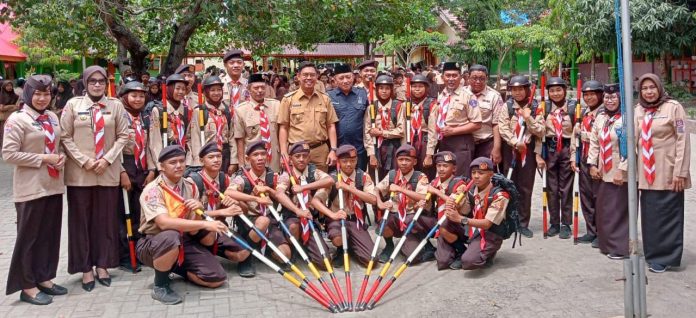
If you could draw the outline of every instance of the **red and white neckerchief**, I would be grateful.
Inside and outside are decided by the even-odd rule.
[[[45,143],[44,152],[46,154],[55,154],[56,148],[55,137],[55,133],[53,127],[47,114],[42,114],[37,117],[36,121],[41,124],[45,135],[44,142]],[[53,178],[59,178],[59,170],[52,165],[47,165],[48,175]]]
[[[449,96],[440,101],[440,106],[438,111],[438,115],[436,125],[436,131],[438,140],[442,140],[444,136],[443,135],[442,130],[446,125],[446,119],[451,99],[451,94],[445,93]]]
[[[259,129],[261,140],[265,142],[265,145],[267,153],[267,159],[269,163],[272,159],[271,135],[270,128],[270,122],[266,111],[265,111],[267,107],[262,102],[255,107],[255,110],[259,111]]]
[[[526,162],[527,150],[527,146],[525,141],[525,136],[520,134],[524,125],[524,119],[521,113],[522,109],[521,108],[517,110],[517,118],[515,128],[515,134],[517,137],[518,142],[523,142],[524,146],[522,150],[517,151],[515,146],[513,149],[513,156],[517,157],[523,168]]]
[[[611,170],[613,165],[612,160],[612,149],[611,134],[612,128],[615,122],[621,117],[621,113],[617,112],[614,116],[610,117],[605,123],[603,128],[600,133],[599,139],[601,159],[603,163],[603,170],[607,173]]]
[[[241,91],[242,86],[240,82],[231,82],[229,83],[230,87],[230,108],[235,108],[239,105],[241,98]]]
[[[174,141],[180,145],[180,146],[185,147],[186,143],[186,134],[183,119],[181,114],[172,113],[169,117],[171,118],[173,135]]]
[[[438,221],[444,215],[445,207],[445,200],[444,200],[438,196],[436,200],[437,217]],[[431,185],[436,188],[439,188],[441,185],[440,177],[436,177],[436,179],[431,182]],[[439,227],[434,236],[436,238],[438,238],[440,234],[440,230]]]
[[[206,195],[208,200],[207,205],[207,211],[212,211],[217,209],[218,199],[217,195],[217,191],[218,187],[217,180],[214,179],[210,181],[213,187],[214,188],[209,188],[205,185]],[[206,178],[206,176],[202,175],[203,178]]]
[[[389,128],[390,114],[390,102],[386,105],[381,105],[381,101],[380,104],[379,108],[380,112],[380,127],[382,131],[388,130]],[[384,140],[384,136],[380,136],[378,137],[377,138],[377,146],[380,148]]]
[[[583,118],[581,126],[581,132],[587,134],[587,135],[591,134],[592,126],[594,122],[595,118],[595,116],[594,112],[590,111],[588,111],[588,112]],[[587,158],[590,146],[589,145],[589,140],[583,140],[582,143],[582,156],[583,158]]]
[[[422,135],[422,131],[423,113],[421,112],[421,108],[418,104],[414,104],[412,108],[411,113],[411,141],[410,139],[411,144],[419,150],[421,146]],[[423,109],[425,106],[425,99],[423,102]]]
[[[551,117],[552,123],[554,127],[554,132],[557,139],[556,148],[556,152],[559,153],[562,151],[563,143],[563,124],[562,126],[563,121],[564,113],[562,108],[558,108],[557,110],[552,113],[550,117]]]
[[[300,223],[302,231],[301,235],[304,243],[307,243],[310,237],[310,229],[309,222],[307,218],[301,217],[300,219]],[[309,201],[309,191],[303,191],[302,195],[302,199],[305,205],[306,207]],[[305,185],[307,184],[305,176],[301,174],[299,178],[300,178],[300,185]],[[302,207],[301,206],[300,203],[298,201],[298,206]]]
[[[177,259],[177,265],[182,266],[184,260],[184,256],[183,231],[179,231],[180,235],[180,240],[179,251]],[[181,187],[177,184],[175,184],[172,188],[172,190],[178,194],[183,197],[183,192],[182,194]],[[186,214],[185,209],[180,216],[179,214],[179,218],[181,218]]]
[[[223,149],[224,137],[223,130],[226,125],[227,127],[227,118],[216,107],[208,105],[208,111],[209,117],[212,118],[215,125],[216,133],[215,139],[218,147],[218,149]]]
[[[98,160],[104,156],[105,152],[105,121],[102,113],[102,109],[107,105],[100,103],[95,103],[92,107],[92,118],[94,125],[93,135],[95,147],[95,159]]]
[[[646,109],[646,111],[641,126],[641,145],[643,169],[644,175],[649,185],[652,185],[655,179],[655,165],[654,150],[652,140],[652,128],[651,130],[654,115],[657,110],[657,108]]]
[[[362,207],[360,201],[357,199],[352,195],[350,195],[350,202],[349,204],[352,208],[353,212],[356,216],[357,221],[356,225],[358,229],[361,229],[364,223],[364,220],[362,212]],[[354,184],[352,179],[348,177],[345,182],[348,185]]]
[[[399,224],[401,231],[405,230],[406,226],[407,226],[405,221],[406,219],[406,213],[407,205],[409,200],[407,196],[401,191],[398,195],[399,201],[397,207],[398,212]],[[407,179],[403,175],[399,173],[401,175],[397,177],[396,185],[408,190],[411,190],[410,184],[409,184]]]
[[[473,211],[474,219],[484,219],[484,214],[485,208],[487,205],[487,194],[482,200],[479,193],[477,193],[474,198],[474,207]],[[480,244],[480,248],[483,252],[485,245],[485,231],[476,228],[475,231],[479,233],[481,237]],[[470,238],[473,238],[475,234],[471,225],[469,228]]]
[[[143,128],[140,120],[140,116],[132,116],[131,114],[127,114],[131,117],[131,127],[134,131],[134,145],[135,143],[134,152],[134,159],[136,167],[141,170],[147,170],[148,167],[147,162],[145,140],[145,132]]]
[[[265,216],[267,215],[267,209],[266,205],[262,204],[258,204],[258,210],[260,215]],[[261,177],[257,176],[257,180],[253,182],[257,185],[265,185],[264,181]],[[261,249],[262,253],[265,253],[266,245],[267,247],[267,243],[264,239],[261,242]],[[268,233],[268,227],[264,232],[265,235],[269,234]],[[253,171],[252,170],[252,175],[255,175]]]

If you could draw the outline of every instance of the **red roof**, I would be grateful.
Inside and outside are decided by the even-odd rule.
[[[0,24],[0,61],[13,62],[22,62],[26,60],[27,56],[19,50],[18,46],[12,42],[18,37],[12,30],[11,26],[7,23],[2,23],[4,24]]]

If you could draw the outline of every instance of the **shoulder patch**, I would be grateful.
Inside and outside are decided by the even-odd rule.
[[[475,98],[471,98],[469,101],[469,106],[473,108],[477,107],[478,105],[478,100]]]
[[[678,133],[684,133],[685,131],[685,125],[683,120],[681,119],[676,119],[675,122],[675,126]]]

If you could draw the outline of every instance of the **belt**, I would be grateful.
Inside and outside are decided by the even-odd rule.
[[[481,140],[476,140],[475,143],[477,145],[479,144],[488,142],[492,140],[493,138],[494,137],[489,137],[489,138]]]
[[[327,144],[327,141],[322,141],[318,142],[310,143],[309,144],[310,149],[314,149],[323,145]]]

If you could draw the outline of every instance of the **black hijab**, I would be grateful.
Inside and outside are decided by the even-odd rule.
[[[0,89],[0,105],[13,105],[17,104],[19,97],[14,91],[14,87],[11,80],[5,80],[4,82],[3,80]],[[8,84],[13,88],[8,92],[5,88]]]

